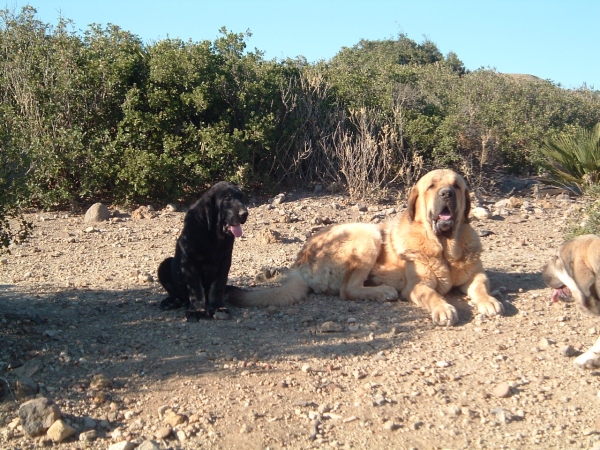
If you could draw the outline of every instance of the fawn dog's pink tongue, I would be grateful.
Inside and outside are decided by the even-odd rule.
[[[241,225],[237,225],[233,226],[230,226],[230,229],[232,233],[234,236],[239,238],[240,237],[243,235],[243,231]]]
[[[446,213],[442,213],[439,215],[439,219],[447,221],[452,219],[452,218],[451,214]]]

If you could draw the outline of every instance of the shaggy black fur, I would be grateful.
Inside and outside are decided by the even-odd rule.
[[[188,307],[186,315],[188,321],[195,321],[201,318],[211,318],[217,310],[227,312],[223,300],[224,292],[230,268],[235,237],[242,234],[241,225],[246,222],[248,215],[242,192],[233,184],[226,182],[219,182],[210,188],[189,210],[186,214],[183,228],[176,245],[175,256],[167,258],[158,267],[158,279],[169,295],[160,304],[161,310]]]

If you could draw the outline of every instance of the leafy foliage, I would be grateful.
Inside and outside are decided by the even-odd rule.
[[[600,182],[600,122],[591,129],[580,129],[573,135],[563,135],[553,138],[546,139],[540,150],[549,159],[541,164],[549,171],[551,180],[555,183],[566,186],[582,193],[590,186],[597,186]]]
[[[539,150],[544,138],[575,136],[576,131],[600,122],[600,93],[589,89],[566,90],[548,81],[504,75],[485,68],[469,72],[454,52],[444,56],[429,39],[418,43],[401,34],[395,39],[376,41],[362,40],[351,48],[343,48],[333,59],[309,65],[302,57],[292,60],[265,60],[260,50],[248,51],[245,44],[251,33],[233,33],[224,28],[214,41],[193,42],[170,38],[144,45],[138,37],[113,25],[93,25],[83,32],[76,32],[71,21],[60,19],[55,27],[37,20],[35,9],[27,5],[18,12],[0,11],[0,110],[5,143],[5,157],[20,174],[2,199],[4,207],[16,208],[21,201],[45,207],[62,207],[95,200],[119,201],[188,200],[208,185],[225,178],[252,187],[274,188],[280,184],[319,182],[345,184],[355,197],[387,189],[391,182],[411,183],[423,168],[453,166],[473,182],[487,170],[542,171],[545,155]]]

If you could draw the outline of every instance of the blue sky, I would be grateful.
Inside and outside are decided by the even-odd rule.
[[[567,88],[576,88],[584,84],[600,90],[600,28],[597,21],[600,16],[600,1],[596,0],[378,0],[212,0],[119,0],[32,0],[28,2],[10,0],[6,5],[11,8],[29,3],[37,9],[39,20],[55,25],[59,16],[73,20],[76,29],[85,30],[90,23],[115,24],[149,42],[169,37],[196,41],[215,40],[222,25],[235,32],[252,31],[252,37],[247,40],[248,48],[264,51],[266,59],[303,56],[312,62],[333,57],[342,47],[351,47],[361,39],[377,40],[395,38],[401,32],[419,43],[426,37],[437,45],[442,53],[455,52],[468,69],[493,68],[506,73],[527,73],[558,83]]]

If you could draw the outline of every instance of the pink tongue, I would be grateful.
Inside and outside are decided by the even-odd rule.
[[[560,289],[555,289],[552,296],[552,301],[554,302],[558,302],[558,298],[561,293],[562,293]]]
[[[231,231],[234,236],[239,238],[240,237],[243,235],[243,231],[241,226],[239,225],[235,225],[237,226],[230,226]]]
[[[444,220],[451,220],[452,216],[449,214],[440,214],[439,217],[439,219]]]

